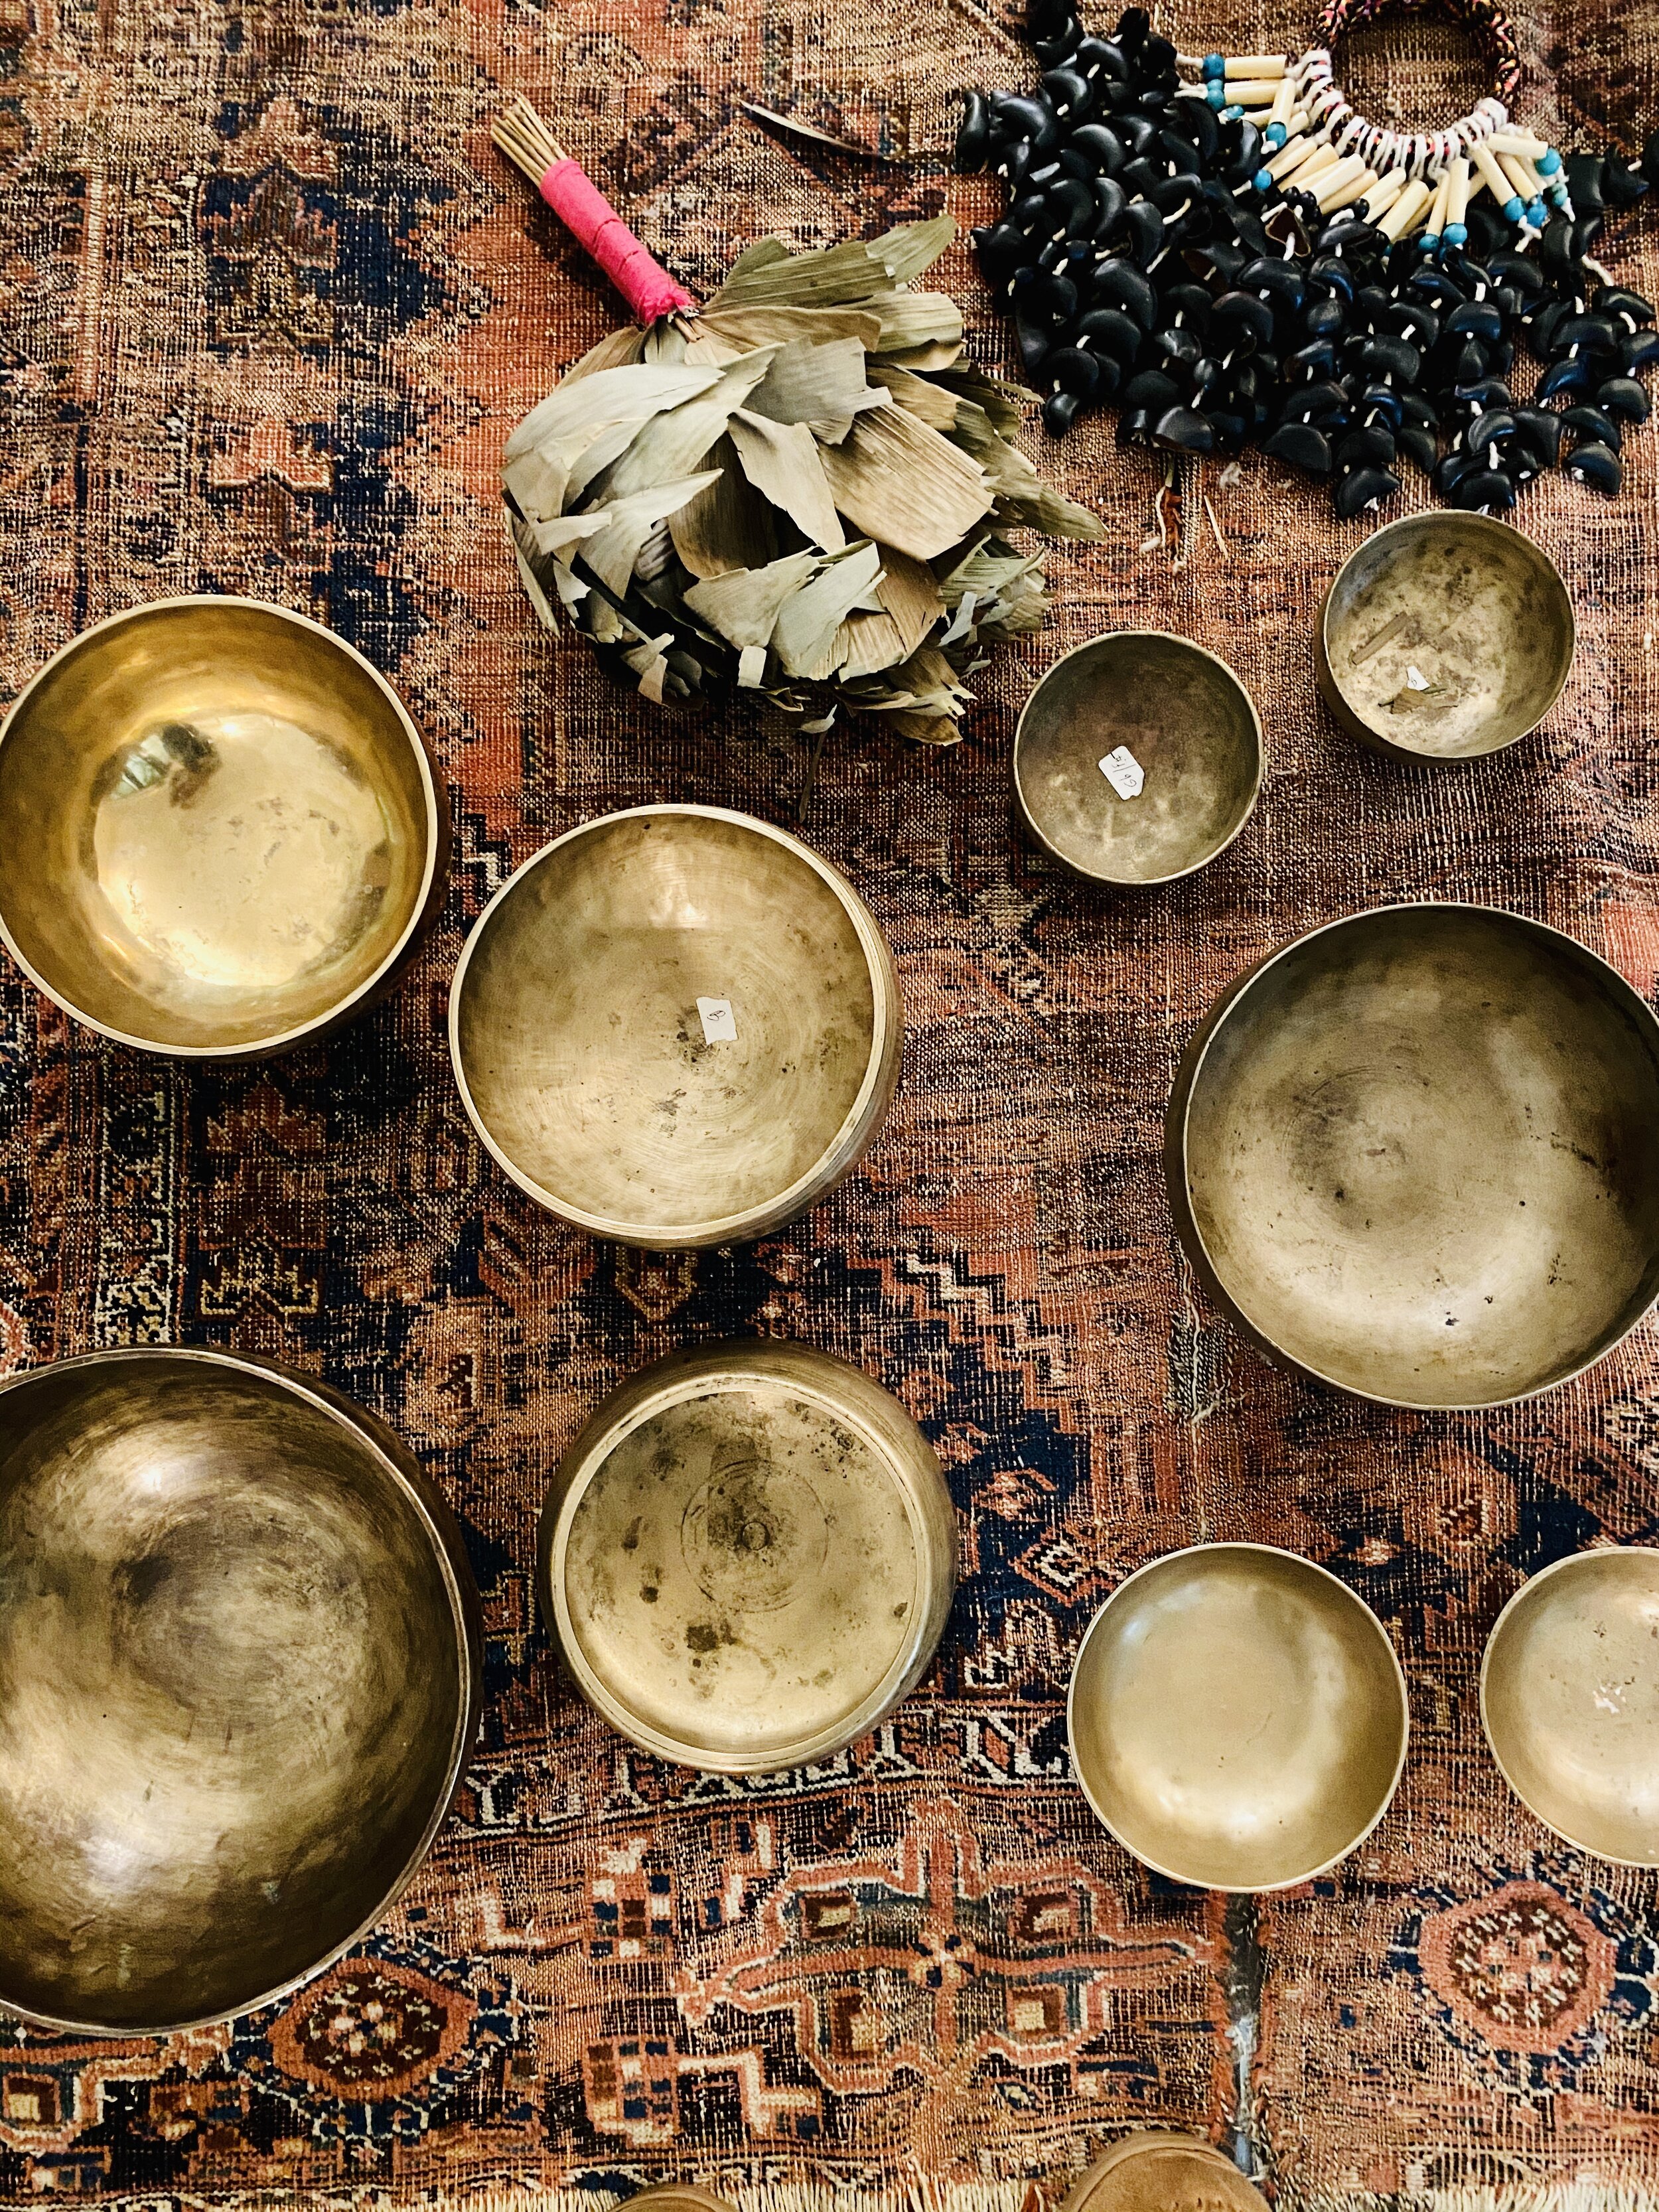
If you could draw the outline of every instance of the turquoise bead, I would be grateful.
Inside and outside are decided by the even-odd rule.
[[[1542,198],[1536,198],[1530,203],[1527,210],[1527,220],[1534,227],[1541,229],[1547,219],[1545,206]]]
[[[1536,167],[1540,176],[1547,178],[1554,176],[1560,169],[1562,165],[1560,154],[1554,149],[1550,147],[1538,161]]]
[[[1225,106],[1226,99],[1224,86],[1219,80],[1212,81],[1206,87],[1206,99],[1212,107],[1218,109]]]
[[[1258,192],[1266,193],[1271,187],[1274,180],[1267,168],[1262,167],[1255,173],[1252,181],[1255,188]]]
[[[1466,226],[1461,223],[1449,223],[1443,234],[1446,244],[1452,247],[1462,246],[1468,240],[1468,233]]]
[[[1431,231],[1426,231],[1419,237],[1419,251],[1427,255],[1433,255],[1437,250],[1440,243],[1439,235]]]
[[[1505,204],[1503,211],[1506,219],[1516,223],[1522,222],[1525,215],[1525,204],[1518,196],[1514,196]]]
[[[1267,143],[1274,149],[1281,149],[1287,140],[1287,128],[1283,123],[1271,123],[1267,127],[1265,136]]]
[[[1203,64],[1203,74],[1206,79],[1218,79],[1224,76],[1225,58],[1218,52],[1206,57]]]

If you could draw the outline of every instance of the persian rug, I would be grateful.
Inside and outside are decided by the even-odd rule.
[[[1466,772],[1363,757],[1317,704],[1310,629],[1325,584],[1365,531],[1260,455],[1203,471],[1159,534],[1157,469],[1094,417],[1042,462],[1111,525],[1103,546],[1054,552],[1052,630],[995,658],[963,747],[939,757],[837,732],[825,747],[805,834],[862,889],[892,939],[908,1008],[903,1086],[865,1168],[805,1221],[750,1249],[647,1260],[564,1232],[481,1155],[449,1077],[445,994],[465,929],[496,884],[552,835],[615,806],[689,798],[793,818],[805,757],[775,722],[651,708],[537,629],[501,536],[496,472],[507,429],[619,311],[488,142],[489,113],[525,91],[694,290],[769,229],[814,244],[949,207],[966,227],[994,203],[945,162],[960,87],[1030,78],[1008,0],[0,0],[0,680],[8,696],[83,624],[143,599],[205,589],[276,599],[335,626],[392,677],[434,743],[455,798],[458,849],[442,926],[394,998],[326,1048],[239,1071],[188,1070],[104,1047],[0,973],[0,1368],[138,1340],[235,1346],[326,1376],[409,1438],[462,1516],[488,1615],[488,1712],[465,1793],[422,1878],[362,1948],[278,2009],[167,2041],[88,2042],[0,2028],[0,2197],[188,2206],[595,2207],[670,2175],[714,2184],[751,2212],[1033,2211],[1127,2128],[1191,2128],[1229,2146],[1291,2212],[1424,2203],[1461,2212],[1612,2212],[1659,2193],[1659,1913],[1655,1881],[1561,1848],[1506,1792],[1480,1738],[1475,1668],[1497,1609],[1529,1571],[1594,1540],[1659,1540],[1659,1342],[1650,1324],[1582,1382],[1488,1418],[1401,1415],[1315,1394],[1266,1366],[1208,1312],[1173,1243],[1158,1165],[1162,1112],[1181,1045],[1222,986],[1285,938],[1358,907],[1426,893],[1509,906],[1578,934],[1650,995],[1659,982],[1654,435],[1633,434],[1617,502],[1549,478],[1519,513],[1567,574],[1581,624],[1575,673],[1541,735]],[[664,1767],[609,1733],[558,1679],[532,1596],[534,1519],[559,1451],[617,1378],[669,1348],[744,1331],[799,1336],[882,1376],[937,1443],[959,1507],[964,1571],[939,1662],[888,1724],[822,1767],[746,1784]],[[1413,1750],[1393,1811],[1358,1854],[1301,1891],[1227,1903],[1147,1875],[1097,1826],[1067,1771],[1064,1689],[1081,1630],[1105,1593],[1152,1554],[1208,1536],[1266,1539],[1324,1561],[1389,1624],[1412,1686]],[[1096,896],[1034,859],[1012,830],[1007,762],[1016,711],[1048,657],[1114,625],[1175,628],[1231,660],[1261,708],[1269,772],[1249,830],[1200,876],[1156,895]],[[1565,0],[1522,9],[1526,120],[1633,147],[1659,117],[1659,15],[1649,0]],[[1461,32],[1395,17],[1351,40],[1349,75],[1404,118],[1456,112],[1484,88]],[[1311,9],[1179,0],[1162,22],[1185,48],[1300,46]],[[741,116],[745,96],[910,156],[892,168],[787,150]],[[975,357],[1006,372],[1011,343],[959,245],[941,275],[971,312]],[[1605,249],[1622,282],[1659,285],[1659,218],[1638,210]]]

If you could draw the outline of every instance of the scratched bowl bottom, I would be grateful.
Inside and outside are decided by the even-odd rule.
[[[857,1370],[800,1345],[759,1341],[678,1356],[634,1377],[599,1411],[563,1461],[543,1523],[543,1597],[578,1686],[615,1726],[647,1747],[684,1764],[731,1771],[774,1771],[836,1750],[873,1725],[920,1675],[935,1645],[954,1583],[954,1540],[949,1499],[933,1451],[898,1402]]]
[[[1574,655],[1574,618],[1564,581],[1544,551],[1511,526],[1489,518],[1445,510],[1407,518],[1370,538],[1344,565],[1331,589],[1317,631],[1316,666],[1327,702],[1352,733],[1389,751],[1442,762],[1475,757],[1511,744],[1534,728],[1560,695]]]

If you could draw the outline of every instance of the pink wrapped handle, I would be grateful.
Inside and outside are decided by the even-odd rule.
[[[696,301],[661,266],[600,193],[575,160],[565,157],[553,162],[538,181],[540,195],[620,290],[638,319],[646,325],[670,313],[696,310]]]

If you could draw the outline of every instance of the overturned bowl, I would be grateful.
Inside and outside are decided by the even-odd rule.
[[[173,1349],[111,1352],[33,1370],[0,1386],[0,2004],[79,2034],[163,2033],[269,2003],[346,1950],[396,1899],[422,1863],[463,1774],[480,1705],[478,1605],[455,1524],[405,1449],[361,1409],[316,1383],[223,1353]]]
[[[1537,1817],[1569,1843],[1602,1859],[1644,1868],[1659,1865],[1659,1549],[1631,1547],[1595,1549],[1561,1559],[1534,1577],[1508,1601],[1488,1640],[1480,1672],[1480,1715],[1494,1758],[1510,1786]]]
[[[102,622],[66,646],[19,695],[0,732],[0,934],[33,981],[69,1013],[100,1034],[143,1048],[185,1058],[250,1059],[314,1041],[359,1012],[392,981],[437,914],[450,842],[447,803],[415,726],[390,685],[357,652],[315,623],[285,609],[235,598],[194,597],[144,605]]]
[[[1073,1770],[1094,1811],[1124,1847],[1157,1872],[1202,1887],[1240,1891],[1273,1889],[1308,1880],[1349,1854],[1376,1825],[1392,1799],[1404,1763],[1408,1729],[1406,1683],[1385,1628],[1362,1601],[1332,1574],[1297,1555],[1258,1544],[1200,1545],[1154,1560],[1127,1578],[1094,1616],[1078,1654],[1068,1696],[1067,1721]]]
[[[1543,550],[1512,526],[1488,516],[1438,509],[1407,517],[1374,533],[1345,562],[1327,596],[1316,631],[1316,672],[1321,692],[1340,723],[1358,740],[1384,753],[1416,761],[1443,762],[1475,758],[1512,744],[1534,730],[1556,702],[1567,679],[1575,650],[1575,619],[1565,583]]]
[[[734,1342],[672,1356],[632,1376],[603,1403],[563,1457],[540,1520],[540,1601],[579,1689],[612,1727],[656,1755],[702,1771],[771,1773],[832,1754],[873,1727],[919,1680],[937,1647],[955,1587],[955,1521],[933,1450],[903,1407],[881,1386],[839,1359],[797,1343],[769,1339]]]
[[[710,806],[651,805],[599,818],[555,841],[514,873],[489,902],[466,942],[451,992],[450,1041],[455,1074],[468,1113],[494,1158],[525,1192],[573,1225],[626,1245],[672,1251],[751,1239],[769,1232],[826,1194],[861,1160],[884,1119],[899,1071],[902,1016],[896,975],[877,921],[846,880],[798,839],[751,817]]]
[[[1212,1298],[1271,1358],[1354,1395],[1413,1408],[1475,1408],[1502,1403],[1567,1381],[1607,1353],[1646,1312],[1659,1286],[1659,1024],[1638,993],[1574,939],[1515,915],[1474,905],[1427,903],[1383,908],[1348,916],[1285,945],[1224,993],[1182,1055],[1166,1121],[1165,1173],[1177,1233]]]
[[[1263,773],[1261,726],[1250,696],[1224,663],[1201,647],[1163,632],[1117,631],[1080,645],[1049,668],[1027,701],[1016,732],[1012,766],[1015,799],[1030,832],[1048,854],[1076,875],[1099,884],[1156,885],[1190,873],[1212,859],[1240,833],[1256,803]]]

